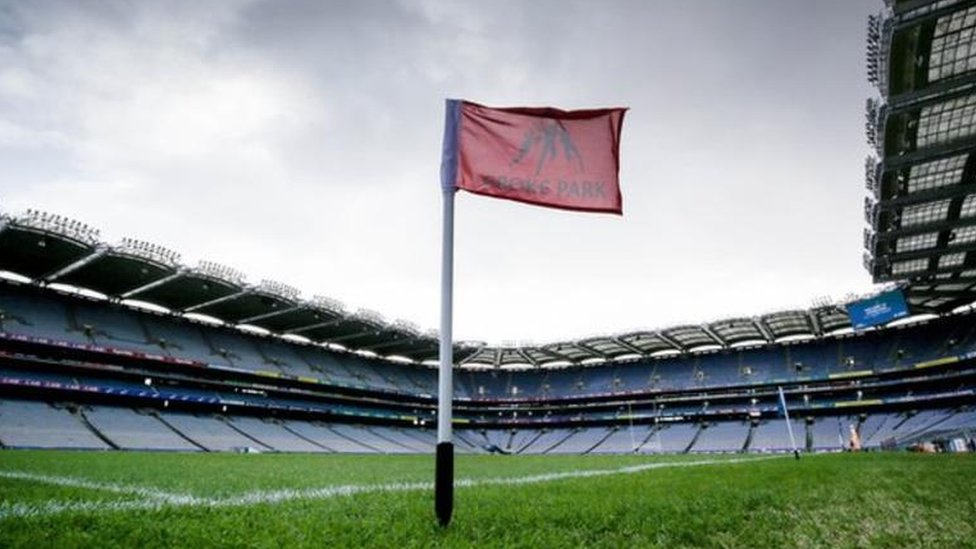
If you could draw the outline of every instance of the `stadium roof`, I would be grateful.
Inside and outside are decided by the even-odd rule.
[[[888,4],[893,8],[868,20],[868,79],[880,89],[882,100],[870,99],[867,105],[867,137],[879,157],[866,160],[866,177],[869,196],[865,202],[865,214],[870,227],[865,233],[865,264],[876,282],[905,282],[907,297],[913,311],[941,313],[976,301],[976,111],[976,2],[969,0],[948,1],[900,0]]]
[[[241,272],[208,261],[190,268],[181,264],[179,254],[157,245],[129,239],[110,245],[100,241],[98,231],[76,221],[36,211],[29,211],[21,216],[0,218],[0,269],[28,277],[42,284],[62,284],[97,292],[116,300],[134,300],[165,308],[177,313],[206,315],[233,325],[255,326],[277,334],[301,336],[320,343],[329,343],[350,349],[423,361],[437,356],[437,334],[422,333],[408,321],[386,322],[375,312],[363,310],[347,312],[338,301],[322,297],[303,299],[297,289],[271,280],[249,285]],[[458,356],[466,356],[465,347],[458,347]]]

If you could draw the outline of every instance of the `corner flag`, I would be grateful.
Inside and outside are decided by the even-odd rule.
[[[798,460],[801,458],[797,447],[787,406],[784,392],[782,386],[777,387],[779,397],[777,409],[779,415],[785,418],[786,425],[794,456]]]
[[[618,181],[620,136],[625,108],[614,108],[567,111],[553,108],[492,108],[465,101],[448,100],[441,183],[447,188],[459,188],[474,193],[555,208],[621,214],[622,206]]]
[[[453,366],[452,328],[453,298],[453,245],[454,193],[459,188],[473,193],[561,209],[622,214],[622,202],[618,183],[620,134],[625,108],[568,111],[552,108],[491,108],[465,101],[447,99],[441,173],[443,201],[442,235],[441,323],[439,348],[438,405],[438,442],[436,450],[435,491],[435,512],[441,527],[449,524],[453,513],[454,457],[452,434]]]

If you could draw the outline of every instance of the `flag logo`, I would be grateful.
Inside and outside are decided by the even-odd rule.
[[[572,137],[566,129],[558,120],[546,119],[535,123],[532,128],[527,130],[521,146],[518,152],[511,162],[513,166],[527,160],[538,150],[535,171],[535,175],[539,175],[547,162],[557,160],[559,150],[561,150],[565,161],[575,167],[578,172],[585,171],[582,157],[573,141]]]

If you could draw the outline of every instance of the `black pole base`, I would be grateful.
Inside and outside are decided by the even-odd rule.
[[[437,444],[436,451],[435,494],[435,509],[438,522],[441,527],[447,527],[451,521],[453,509],[454,469],[454,451],[452,442],[442,442]]]
[[[793,451],[796,460],[800,460],[800,454],[799,450],[794,450],[794,453]]]

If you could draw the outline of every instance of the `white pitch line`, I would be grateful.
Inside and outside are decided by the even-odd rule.
[[[0,471],[0,476],[54,484],[136,495],[147,499],[103,502],[47,502],[40,504],[0,502],[0,519],[43,517],[69,512],[94,513],[117,511],[147,511],[176,507],[199,507],[216,508],[239,507],[263,504],[272,504],[300,500],[323,500],[369,493],[425,491],[433,489],[433,482],[393,483],[364,485],[344,485],[298,490],[257,491],[224,498],[203,498],[135,486],[98,483],[79,478],[36,475],[29,473]],[[785,456],[763,456],[765,457],[691,461],[685,462],[659,462],[612,469],[578,470],[516,477],[476,478],[457,479],[455,485],[460,488],[499,485],[528,485],[570,479],[633,474],[655,469],[688,467],[755,462],[781,458]]]
[[[633,474],[654,469],[688,467],[719,464],[751,462],[782,458],[782,455],[748,458],[735,458],[719,460],[701,460],[681,462],[660,462],[624,467],[616,469],[604,469],[560,472],[518,477],[507,477],[484,479],[460,479],[456,484],[460,486],[507,485],[517,485],[530,484],[554,481],[572,478],[583,478],[604,476]]]
[[[29,481],[60,486],[78,488],[137,496],[141,498],[179,505],[184,504],[193,504],[199,500],[195,497],[190,495],[173,493],[135,485],[112,483],[103,483],[77,477],[56,476],[20,471],[0,471],[0,477],[4,478]]]
[[[34,518],[47,517],[65,513],[99,513],[115,511],[129,511],[162,509],[166,504],[157,501],[143,500],[130,500],[126,501],[111,501],[65,502],[51,501],[38,504],[0,502],[0,520],[19,518]]]

